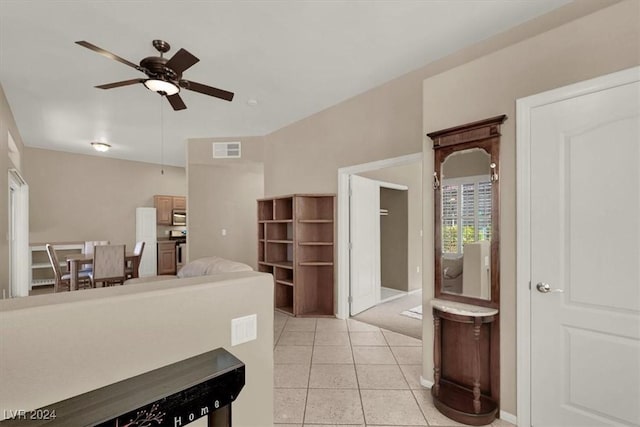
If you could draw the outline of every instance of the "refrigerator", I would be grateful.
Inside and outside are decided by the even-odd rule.
[[[157,276],[157,239],[156,216],[156,209],[148,207],[138,207],[136,210],[136,242],[140,241],[144,241],[145,245],[140,264],[139,271],[139,277]]]

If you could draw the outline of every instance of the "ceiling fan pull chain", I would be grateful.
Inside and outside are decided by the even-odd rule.
[[[161,139],[160,137],[161,143],[161,175],[164,175],[164,130],[163,109],[163,99],[162,101],[163,96],[161,94],[160,101],[160,119],[161,125],[160,129]]]

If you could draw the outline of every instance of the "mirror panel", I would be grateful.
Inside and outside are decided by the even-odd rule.
[[[504,115],[430,133],[426,135],[433,140],[434,158],[433,186],[434,190],[434,235],[435,297],[448,300],[488,307],[499,308],[500,293],[499,232],[499,181],[500,125],[507,119]]]
[[[491,230],[492,183],[490,178],[491,170],[491,156],[482,148],[471,148],[450,153],[442,162],[441,171],[441,266],[440,270],[441,280],[441,292],[486,300],[491,300],[491,252],[490,248]]]

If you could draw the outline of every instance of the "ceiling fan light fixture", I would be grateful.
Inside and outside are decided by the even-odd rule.
[[[152,91],[160,93],[162,92],[168,96],[176,94],[180,91],[179,87],[172,83],[164,80],[156,79],[148,79],[144,81],[145,87]]]
[[[92,147],[97,151],[100,152],[104,152],[108,151],[111,147],[112,146],[108,144],[103,142],[91,142]]]

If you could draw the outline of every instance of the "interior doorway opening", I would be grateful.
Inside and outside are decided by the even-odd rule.
[[[401,263],[407,279],[400,279],[404,286],[403,290],[395,289],[403,294],[394,293],[393,287],[382,283],[383,268],[380,263],[378,269],[369,269],[367,274],[372,275],[377,271],[380,278],[374,294],[368,296],[378,302],[391,294],[402,296],[409,292],[419,292],[422,288],[422,152],[409,155],[343,168],[338,171],[339,188],[338,193],[338,276],[336,294],[336,317],[347,318],[352,313],[351,309],[357,297],[352,287],[353,272],[352,267],[354,260],[351,223],[350,219],[353,214],[353,205],[350,200],[351,182],[354,177],[363,179],[368,178],[373,184],[369,185],[376,188],[368,193],[377,196],[368,202],[369,208],[369,226],[362,232],[380,236],[382,223],[386,218],[380,215],[380,209],[387,209],[387,213],[390,209],[380,205],[380,201],[389,195],[405,193],[409,224],[407,228],[406,255],[407,261],[396,262],[396,267]],[[413,169],[415,178],[413,188],[403,184],[398,180],[390,178],[384,173],[402,168]],[[379,242],[374,251],[368,251],[370,259],[374,255],[380,260],[383,256],[383,247],[388,248],[387,242],[383,239],[373,239]],[[383,286],[391,291],[383,291]],[[412,199],[412,192],[416,192]]]

